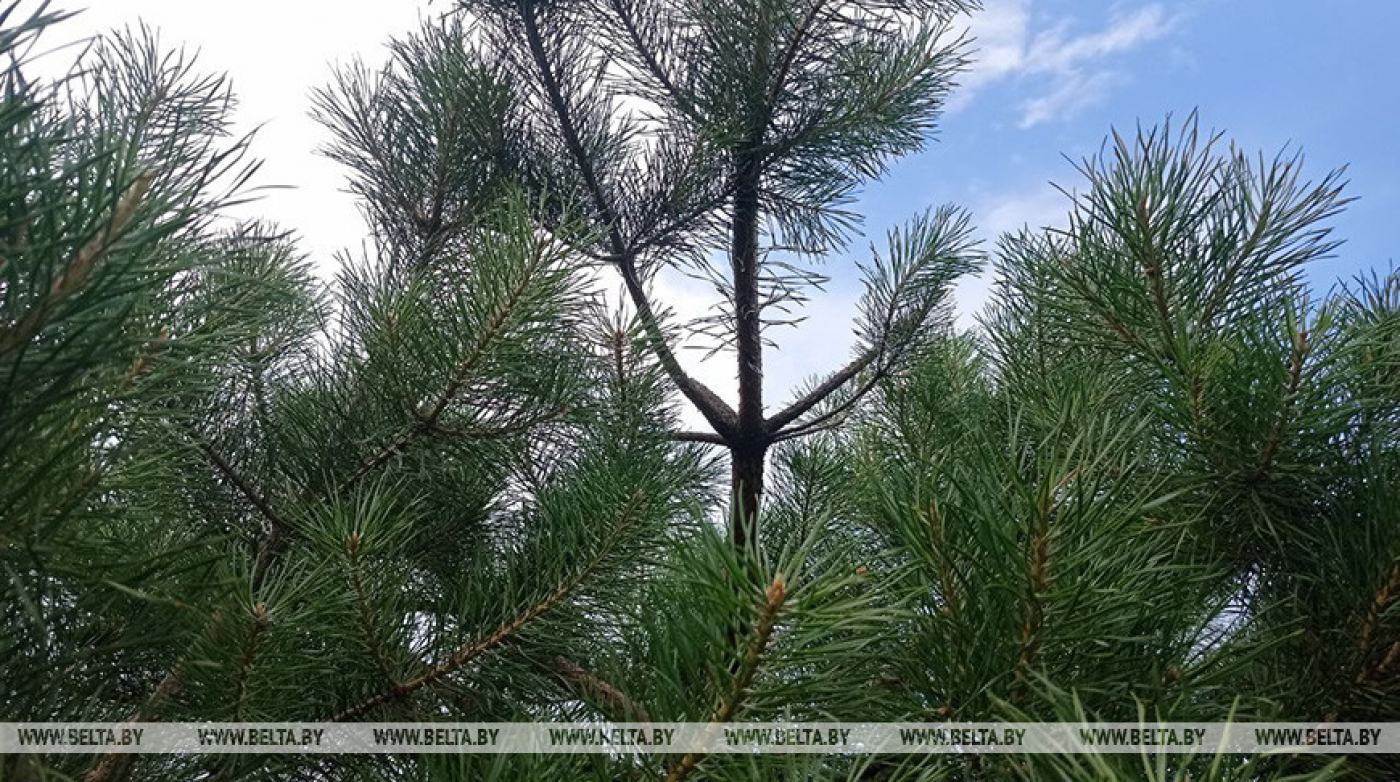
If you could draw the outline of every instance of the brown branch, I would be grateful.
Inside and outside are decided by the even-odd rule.
[[[1251,480],[1258,480],[1264,477],[1272,466],[1284,439],[1284,431],[1290,420],[1300,385],[1303,366],[1310,348],[1308,331],[1304,329],[1295,336],[1289,358],[1288,378],[1284,388],[1283,408],[1257,463],[1250,476]]]
[[[1400,665],[1400,640],[1392,643],[1383,659],[1369,670],[1364,681],[1368,684],[1373,684],[1385,681]]]
[[[543,44],[533,4],[523,2],[518,6],[527,42],[568,153],[572,157],[596,210],[599,220],[605,225],[613,259],[617,263],[629,295],[650,338],[650,342],[663,368],[684,396],[697,408],[716,431],[723,434],[734,430],[737,415],[710,388],[686,374],[667,342],[636,267],[636,258],[621,232],[620,221],[610,205],[582,142]]]
[[[764,426],[768,432],[774,434],[780,433],[783,428],[820,403],[832,393],[854,378],[878,357],[879,351],[875,348],[870,348],[861,355],[802,397],[767,419]],[[869,390],[869,383],[861,394]]]
[[[888,373],[875,373],[864,382],[849,397],[833,408],[800,425],[774,435],[771,440],[775,443],[798,438],[833,428],[842,422],[842,416],[849,412],[863,397],[876,387]]]
[[[1065,269],[1070,273],[1067,278],[1072,291],[1082,298],[1085,302],[1103,318],[1110,331],[1130,347],[1148,354],[1148,358],[1155,358],[1154,351],[1141,340],[1136,333],[1123,324],[1114,311],[1114,309],[1099,296],[1093,286],[1088,283],[1079,267],[1072,258],[1066,258],[1064,262]]]
[[[1357,658],[1360,664],[1351,686],[1325,717],[1325,722],[1335,722],[1355,702],[1362,688],[1381,682],[1400,664],[1400,640],[1392,643],[1383,657],[1374,664],[1368,664],[1376,643],[1376,636],[1383,616],[1400,596],[1400,560],[1392,566],[1386,581],[1377,592],[1369,607],[1359,632]]]
[[[713,724],[728,722],[742,703],[759,667],[759,663],[771,640],[777,617],[786,599],[785,582],[780,572],[775,577],[765,593],[765,600],[755,627],[752,641],[728,692],[713,712],[709,722]],[[704,757],[703,753],[693,752],[684,756],[670,771],[666,777],[666,782],[678,782],[691,772]]]
[[[679,442],[690,442],[711,444],[718,445],[728,445],[728,441],[719,435],[713,433],[697,432],[676,432],[670,433],[670,439]]]
[[[177,695],[184,685],[183,669],[178,666],[165,675],[145,703],[136,709],[128,719],[127,723],[137,723],[147,721],[155,709]],[[85,778],[86,782],[106,782],[123,779],[128,775],[131,767],[139,756],[131,753],[109,753],[103,756]]]
[[[1392,568],[1387,581],[1377,593],[1363,622],[1359,640],[1359,657],[1364,661],[1370,654],[1375,641],[1375,635],[1382,616],[1400,595],[1400,562],[1397,562]],[[1358,678],[1358,684],[1370,678],[1369,674],[1364,671]]]
[[[1101,310],[1107,324],[1112,331],[1125,342],[1141,349],[1147,349],[1137,335],[1126,327],[1116,316],[1111,310],[1105,307]]]
[[[62,272],[52,281],[48,293],[0,337],[0,357],[28,343],[43,327],[45,322],[56,306],[83,286],[97,263],[110,248],[116,236],[125,230],[148,191],[154,179],[154,173],[142,172],[119,199],[108,223],[95,237],[81,247]]]
[[[436,684],[487,652],[513,639],[523,628],[556,606],[593,575],[620,538],[623,532],[636,518],[643,498],[639,491],[627,504],[602,548],[582,569],[559,585],[542,600],[499,626],[492,632],[453,651],[445,660],[426,672],[405,682],[397,682],[364,701],[343,710],[327,721],[344,722],[356,719],[387,703],[401,700],[416,691]]]
[[[1030,589],[1026,606],[1026,616],[1023,624],[1016,676],[1017,682],[1023,682],[1039,651],[1044,615],[1043,597],[1048,590],[1050,578],[1048,569],[1051,545],[1051,522],[1058,509],[1057,494],[1074,479],[1076,471],[1071,470],[1038,498],[1036,511],[1031,532],[1030,551],[1028,559]]]
[[[621,716],[625,721],[638,722],[650,722],[651,718],[647,710],[628,696],[619,688],[569,659],[563,656],[555,656],[549,662],[551,673],[586,698],[604,707],[610,717],[616,715]]]

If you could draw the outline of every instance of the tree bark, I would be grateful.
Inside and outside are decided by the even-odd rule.
[[[736,548],[742,550],[756,543],[764,463],[768,439],[763,413],[763,352],[758,267],[761,168],[755,151],[746,150],[738,153],[731,248],[738,386],[737,430],[729,442],[732,468],[731,489],[731,537]]]
[[[757,543],[758,533],[758,517],[763,489],[763,474],[766,457],[767,444],[755,447],[743,448],[731,448],[731,489],[732,493],[731,508],[731,538],[736,549],[743,550]]]

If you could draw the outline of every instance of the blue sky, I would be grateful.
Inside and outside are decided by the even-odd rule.
[[[1363,269],[1387,269],[1400,244],[1393,227],[1400,214],[1400,81],[1400,49],[1393,38],[1400,29],[1400,3],[1389,0],[1324,3],[1283,0],[1188,0],[1142,4],[1091,0],[1010,0],[992,3],[974,24],[981,60],[967,76],[967,88],[954,98],[938,141],[870,191],[863,203],[873,229],[890,222],[905,204],[950,201],[971,207],[985,234],[1059,220],[1066,200],[1046,184],[1052,181],[1071,188],[1080,181],[1064,156],[1077,160],[1096,151],[1111,127],[1127,130],[1198,110],[1203,126],[1220,130],[1246,150],[1272,153],[1292,143],[1306,154],[1305,175],[1319,178],[1334,168],[1348,166],[1349,195],[1359,198],[1333,224],[1345,242],[1334,259],[1315,264],[1309,274],[1315,285],[1326,287]]]
[[[1198,110],[1202,126],[1219,130],[1245,150],[1273,153],[1291,144],[1305,153],[1304,175],[1315,179],[1346,165],[1352,204],[1333,221],[1336,237],[1346,240],[1334,258],[1314,263],[1307,275],[1319,291],[1373,268],[1384,272],[1400,254],[1400,162],[1400,48],[1393,39],[1400,30],[1400,2],[1378,0],[1323,3],[1292,0],[1166,0],[1150,3],[1054,0],[991,0],[972,22],[978,56],[951,102],[936,142],[918,156],[902,161],[859,202],[873,238],[925,205],[950,202],[968,207],[987,242],[1004,230],[1062,223],[1068,201],[1050,182],[1072,189],[1081,181],[1070,162],[1095,153],[1113,126],[1126,131]],[[851,344],[845,326],[858,293],[847,264],[833,262],[831,296],[816,304],[812,321],[778,339],[783,351],[769,359],[769,376],[776,386],[819,372],[841,358],[836,346]],[[986,295],[990,274],[958,285],[959,325],[967,326]],[[719,370],[701,369],[723,385]],[[864,242],[851,247],[856,258],[863,254]],[[776,403],[782,398],[775,388],[767,397]]]
[[[1400,81],[1400,0],[1160,0],[1152,2],[1089,0],[989,0],[969,24],[979,52],[949,106],[937,141],[920,155],[898,162],[885,180],[870,187],[858,205],[873,236],[926,206],[950,201],[970,208],[984,238],[1025,225],[1059,223],[1067,203],[1048,183],[1074,188],[1079,179],[1064,155],[1076,160],[1095,152],[1112,126],[1127,130],[1197,109],[1204,127],[1220,130],[1246,150],[1272,153],[1291,143],[1306,153],[1305,175],[1316,178],[1348,165],[1349,195],[1359,199],[1332,223],[1344,244],[1334,259],[1314,264],[1309,276],[1320,289],[1367,269],[1387,270],[1400,242],[1392,227],[1400,217]],[[124,0],[99,0],[52,40],[71,39],[141,19],[160,29],[166,42],[199,48],[204,67],[228,72],[242,101],[239,117],[242,128],[261,127],[254,151],[267,159],[261,182],[290,186],[240,210],[240,215],[271,218],[301,233],[304,247],[329,273],[333,251],[358,245],[365,230],[343,188],[343,171],[313,152],[326,136],[306,115],[308,91],[327,82],[333,62],[357,56],[379,61],[386,38],[413,29],[420,15],[447,7],[443,0]],[[767,360],[768,402],[778,405],[796,382],[843,364],[853,342],[850,325],[858,289],[852,261],[865,257],[864,241],[856,241],[849,257],[832,260],[830,294],[817,298],[803,327],[774,333],[781,349]],[[711,303],[708,292],[677,278],[667,278],[657,292],[681,314],[702,314]],[[702,364],[696,351],[685,354],[693,371],[723,395],[732,395],[733,362],[722,354]],[[967,325],[986,294],[987,277],[958,285],[959,324]]]

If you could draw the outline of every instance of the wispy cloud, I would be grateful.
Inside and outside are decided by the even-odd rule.
[[[1077,32],[1068,19],[1036,20],[1032,12],[1032,0],[1004,0],[975,15],[969,26],[977,49],[972,70],[965,76],[953,108],[969,103],[981,89],[996,82],[1016,80],[1027,84],[1033,94],[1021,101],[1019,125],[1024,128],[1066,118],[1102,101],[1113,88],[1126,82],[1129,77],[1120,56],[1168,34],[1176,23],[1158,3],[1111,16],[1103,28],[1093,32]]]
[[[1072,206],[1071,199],[1053,185],[1045,182],[977,198],[974,204],[974,212],[978,217],[978,234],[987,242],[995,242],[1002,234],[1028,228],[1036,230],[1049,226],[1061,227],[1065,225]]]
[[[1047,227],[1065,227],[1072,201],[1049,182],[1021,186],[977,197],[972,204],[972,211],[977,217],[977,235],[982,241],[982,248],[995,256],[999,238],[1004,234],[1017,232],[1023,229],[1038,231]],[[976,328],[976,316],[983,311],[993,292],[994,270],[989,266],[978,275],[964,277],[955,285],[954,294],[957,328],[964,330]]]
[[[1127,81],[1126,75],[1109,69],[1085,73],[1080,71],[1067,72],[1051,86],[1048,92],[1026,99],[1021,105],[1020,127],[1025,128],[1069,117],[1100,103],[1106,98],[1113,88]]]

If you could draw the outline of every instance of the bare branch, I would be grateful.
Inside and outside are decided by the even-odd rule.
[[[871,348],[802,397],[768,419],[765,423],[766,430],[772,434],[780,434],[782,429],[823,401],[834,392],[859,374],[879,356],[880,352],[877,348]],[[862,396],[870,387],[866,387],[858,393]]]
[[[675,432],[670,435],[672,440],[679,442],[692,442],[719,445],[728,445],[728,442],[722,437],[714,433],[694,432]]]

